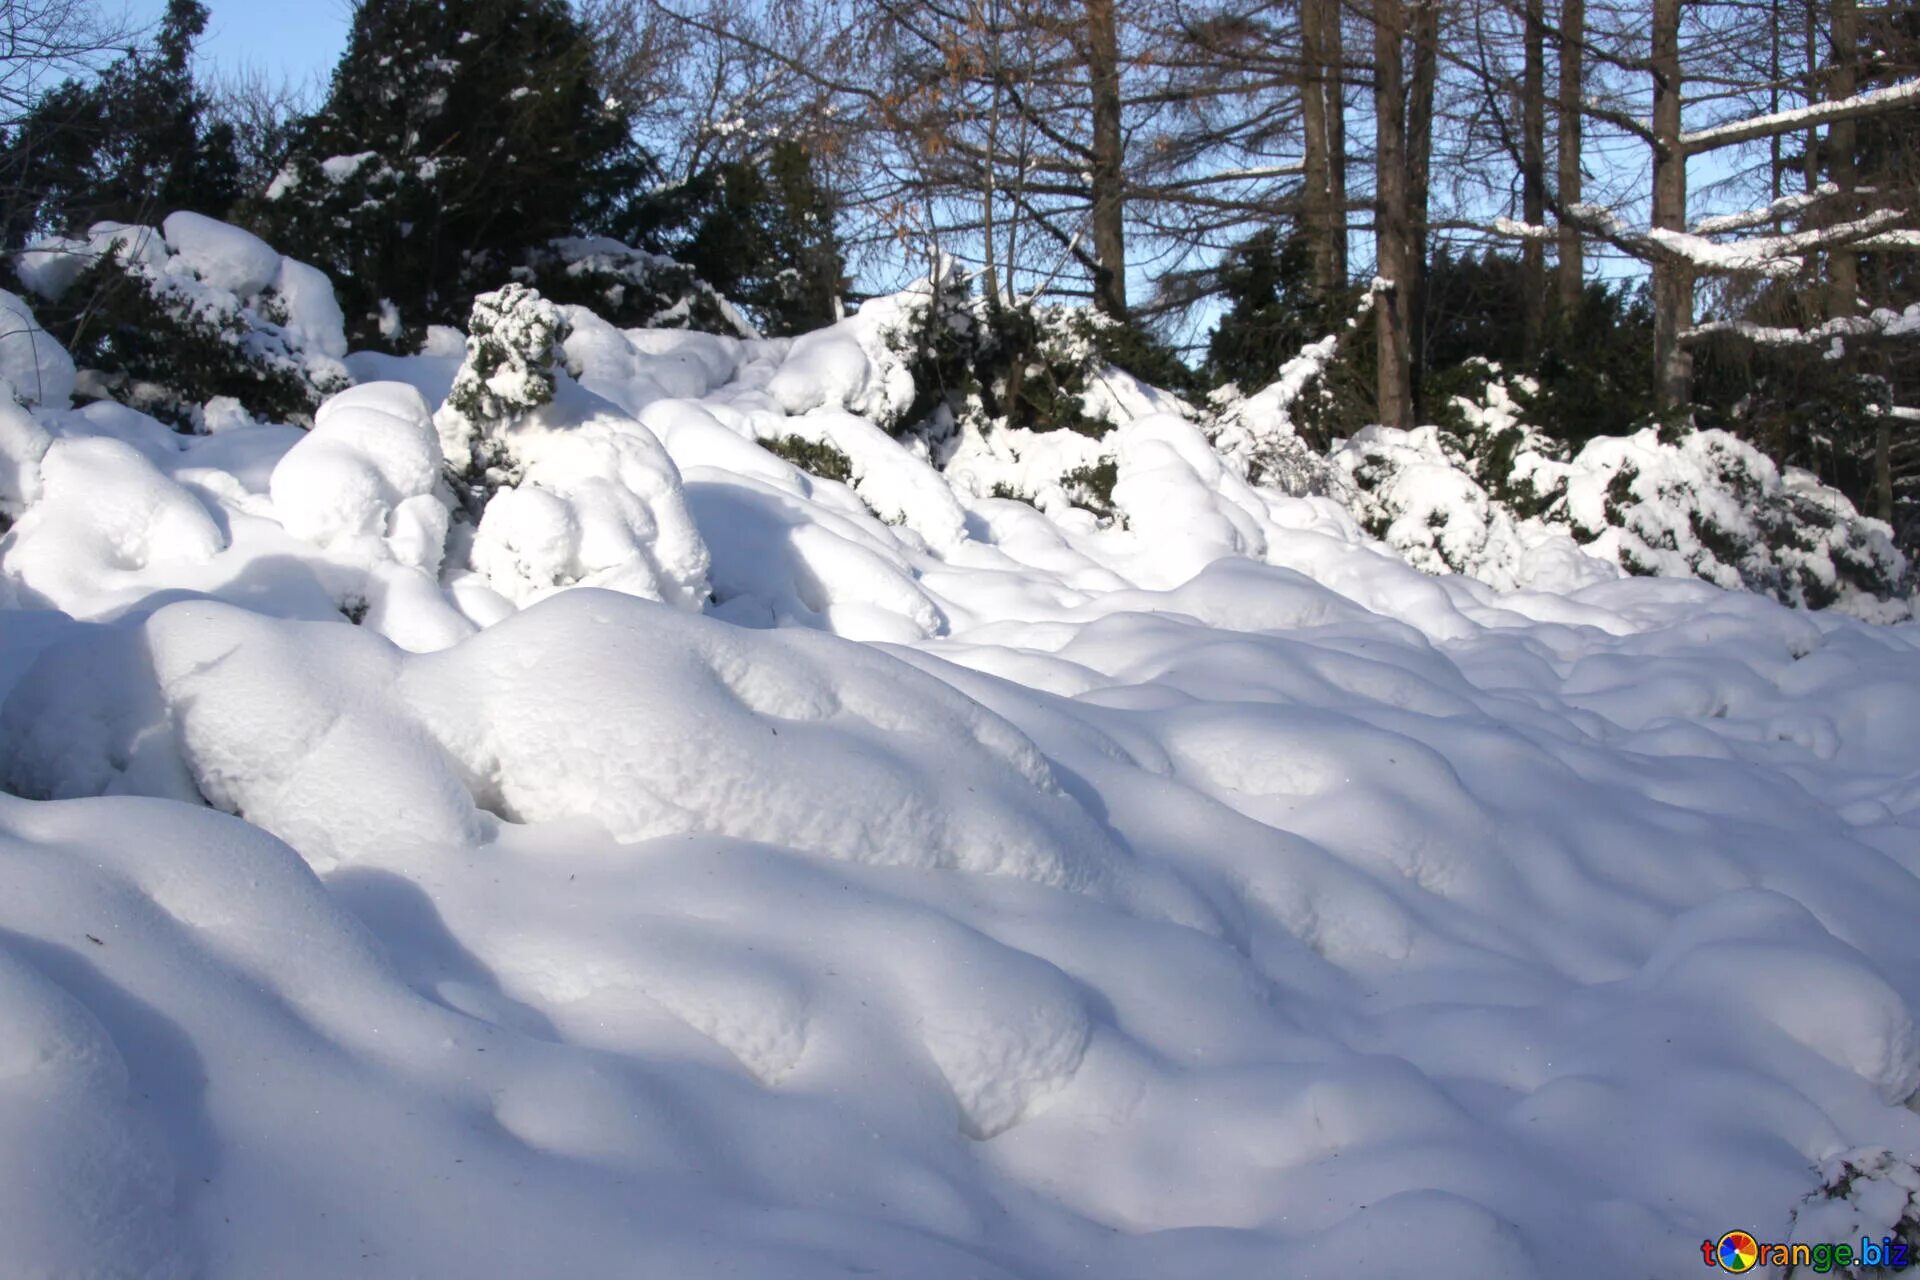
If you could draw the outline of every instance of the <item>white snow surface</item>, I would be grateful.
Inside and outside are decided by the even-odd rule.
[[[189,438],[117,405],[0,407],[0,842],[0,1233],[8,1277],[770,1276],[1694,1277],[1702,1239],[1736,1226],[1781,1241],[1836,1160],[1887,1171],[1875,1188],[1904,1197],[1920,1150],[1920,628],[1800,611],[1691,579],[1620,579],[1611,565],[1483,519],[1424,535],[1481,538],[1511,582],[1424,574],[1360,533],[1342,505],[1254,483],[1190,421],[1141,402],[1100,445],[1115,469],[1112,522],[991,497],[880,428],[898,397],[882,315],[791,343],[575,325],[556,399],[506,432],[517,479],[468,524],[443,481],[433,419],[458,357],[351,357],[362,384],[328,401],[311,431],[247,423]],[[811,477],[760,446],[792,435],[843,453],[850,483]]]

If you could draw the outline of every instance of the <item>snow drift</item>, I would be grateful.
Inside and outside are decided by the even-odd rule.
[[[1920,1154],[1920,631],[1799,610],[1688,578],[1629,577],[1560,536],[1481,519],[1472,544],[1531,555],[1509,582],[1424,573],[1364,534],[1348,504],[1252,479],[1260,406],[1229,437],[1144,400],[1096,444],[1113,469],[1113,517],[992,497],[889,429],[891,350],[857,325],[809,343],[617,328],[574,310],[551,400],[499,424],[499,485],[470,510],[433,426],[463,357],[457,334],[413,358],[349,356],[361,384],[324,402],[310,432],[252,421],[189,437],[121,405],[0,404],[0,840],[0,1212],[10,1274],[169,1277],[600,1274],[1021,1276],[1695,1276],[1701,1239],[1738,1225],[1767,1240],[1916,1230]],[[240,296],[271,264],[219,235],[195,281]],[[844,481],[794,466],[795,440],[847,459]],[[1381,500],[1410,513],[1432,490],[1405,466]],[[170,253],[191,258],[202,229],[168,220]],[[1422,545],[1452,555],[1453,521]]]

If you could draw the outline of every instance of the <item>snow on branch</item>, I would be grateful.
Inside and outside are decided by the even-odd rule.
[[[1903,210],[1882,209],[1845,223],[1788,234],[1755,237],[1723,244],[1695,234],[1655,228],[1645,233],[1648,241],[1706,271],[1733,274],[1755,274],[1777,279],[1796,274],[1803,266],[1801,255],[1824,248],[1852,244],[1882,231],[1906,216]]]
[[[1875,234],[1858,241],[1854,247],[1863,250],[1920,252],[1920,229],[1899,229]]]
[[[1711,321],[1686,330],[1681,336],[1683,342],[1690,342],[1718,334],[1733,334],[1763,347],[1807,347],[1823,345],[1843,338],[1902,337],[1920,336],[1920,303],[1899,311],[1882,308],[1863,316],[1840,317],[1806,330],[1765,326],[1742,320]]]
[[[1914,79],[1840,100],[1815,103],[1799,108],[1738,120],[1696,132],[1682,134],[1679,141],[1683,153],[1693,155],[1762,138],[1775,136],[1833,121],[1875,114],[1910,104],[1920,103],[1920,79]]]
[[[1811,207],[1822,199],[1839,195],[1839,188],[1834,183],[1822,183],[1812,192],[1790,194],[1774,200],[1762,207],[1703,219],[1693,229],[1693,233],[1699,235],[1712,235],[1723,234],[1768,224]]]
[[[1507,238],[1523,240],[1548,241],[1555,239],[1558,233],[1556,228],[1535,224],[1529,224],[1522,221],[1502,216],[1495,219],[1490,230],[1495,234]]]

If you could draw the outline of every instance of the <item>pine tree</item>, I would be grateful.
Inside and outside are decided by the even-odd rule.
[[[1235,247],[1220,267],[1219,290],[1228,307],[1208,339],[1207,374],[1217,384],[1233,382],[1249,393],[1272,383],[1282,365],[1306,345],[1340,329],[1352,311],[1354,299],[1348,291],[1330,292],[1314,283],[1316,245],[1306,234],[1283,235],[1267,228]]]
[[[337,280],[354,340],[398,339],[401,324],[462,323],[477,291],[504,280],[530,250],[557,236],[608,227],[647,167],[631,140],[627,108],[603,95],[596,84],[592,40],[562,0],[364,0],[355,13],[348,44],[323,108],[304,125],[293,159],[265,194],[261,217],[268,238],[316,262]]]
[[[652,210],[638,211],[635,239],[651,239],[734,302],[742,305],[766,333],[780,335],[801,333],[833,322],[849,282],[835,227],[838,199],[819,181],[808,149],[796,140],[779,140],[763,156],[717,164],[676,195],[677,210],[663,214],[685,227],[679,235],[648,229],[641,220]]]
[[[213,120],[208,98],[194,84],[190,64],[194,43],[207,27],[208,10],[200,0],[170,0],[152,47],[128,51],[92,81],[68,80],[45,94],[0,149],[0,167],[14,193],[3,230],[13,245],[39,233],[74,231],[100,220],[156,223],[168,213],[185,208],[217,217],[225,216],[238,196],[238,167],[231,127]]]
[[[554,399],[559,371],[567,366],[563,345],[571,329],[562,312],[535,289],[516,283],[476,297],[465,325],[468,333],[466,355],[436,422],[450,479],[470,511],[477,515],[493,492],[516,483],[519,477],[504,433],[514,423]]]

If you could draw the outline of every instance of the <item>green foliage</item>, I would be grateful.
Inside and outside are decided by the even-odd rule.
[[[811,441],[794,434],[761,440],[762,447],[812,475],[844,483],[851,482],[852,472],[850,458],[829,443]]]
[[[1092,465],[1075,469],[1065,476],[1067,492],[1074,503],[1103,516],[1112,516],[1115,512],[1113,501],[1113,491],[1118,479],[1118,469],[1116,460],[1108,459]]]
[[[1015,305],[970,295],[956,275],[940,282],[915,328],[903,339],[918,398],[901,425],[915,427],[943,407],[955,419],[971,417],[986,430],[997,424],[1039,432],[1071,430],[1096,439],[1105,436],[1113,424],[1088,412],[1083,398],[1110,367],[1154,385],[1185,388],[1192,378],[1167,347],[1141,327],[1083,308],[1033,303]]]
[[[196,428],[200,409],[214,397],[233,397],[257,418],[305,425],[323,398],[346,387],[345,377],[333,373],[311,374],[272,330],[283,315],[270,295],[258,301],[262,310],[219,311],[200,306],[140,269],[127,265],[116,250],[89,265],[57,303],[43,301],[35,310],[45,327],[67,347],[79,367],[101,371],[113,397],[184,431]]]
[[[1249,394],[1274,382],[1282,365],[1302,348],[1342,328],[1358,300],[1357,292],[1346,289],[1326,294],[1312,284],[1312,245],[1304,235],[1285,236],[1269,227],[1231,250],[1220,269],[1220,294],[1228,306],[1209,337],[1205,371],[1213,386],[1234,383]]]
[[[629,211],[625,233],[637,242],[661,249],[742,307],[766,334],[795,335],[832,323],[850,282],[835,227],[840,201],[818,179],[812,156],[802,142],[779,140],[764,155],[719,163],[679,187]]]
[[[473,513],[483,509],[486,498],[501,487],[517,483],[519,476],[506,439],[508,426],[553,400],[570,325],[557,307],[526,285],[514,283],[476,297],[467,320],[467,352],[438,419],[449,472]]]
[[[528,251],[523,265],[512,273],[557,304],[584,306],[618,328],[679,328],[735,336],[748,336],[723,297],[690,266],[607,239],[564,238]]]
[[[1338,353],[1289,408],[1299,437],[1315,448],[1324,449],[1336,438],[1350,435],[1372,419],[1375,337],[1370,322],[1348,327],[1362,300],[1362,291],[1349,287],[1328,291],[1317,288],[1312,279],[1312,251],[1309,241],[1299,233],[1284,238],[1271,228],[1257,234],[1231,251],[1221,269],[1222,299],[1229,305],[1211,334],[1203,375],[1209,386],[1233,384],[1249,395],[1275,382],[1283,366],[1307,346],[1334,334],[1340,337]]]
[[[303,124],[293,158],[258,208],[267,238],[296,249],[333,276],[356,344],[402,341],[381,301],[389,301],[409,325],[461,322],[477,290],[558,236],[610,226],[648,167],[631,140],[627,111],[599,92],[592,39],[562,0],[364,0],[355,10],[349,42],[322,110]]]
[[[34,235],[81,230],[95,221],[152,222],[165,213],[187,208],[220,217],[238,198],[238,165],[232,128],[211,120],[207,97],[195,88],[189,63],[195,42],[205,29],[209,13],[201,0],[169,0],[153,46],[129,51],[90,81],[68,80],[43,95],[10,132],[0,152],[0,170],[9,192],[4,229],[9,244],[19,244]]]
[[[1432,418],[1475,377],[1468,366],[1477,358],[1533,380],[1529,419],[1574,447],[1598,435],[1627,433],[1650,420],[1654,404],[1651,370],[1652,312],[1644,287],[1590,281],[1572,314],[1552,298],[1541,353],[1528,361],[1523,326],[1525,284],[1518,258],[1493,252],[1455,256],[1442,246],[1429,265],[1425,298],[1425,339],[1421,359],[1423,402]]]
[[[1877,412],[1890,401],[1890,385],[1855,359],[1827,359],[1827,350],[1768,346],[1731,334],[1716,334],[1693,346],[1695,417],[1702,426],[1723,428],[1763,448],[1781,464],[1804,467],[1858,500],[1870,491]],[[1789,282],[1759,291],[1740,308],[1742,315],[1758,323],[1798,327],[1821,322],[1818,295],[1808,296],[1803,286]]]

